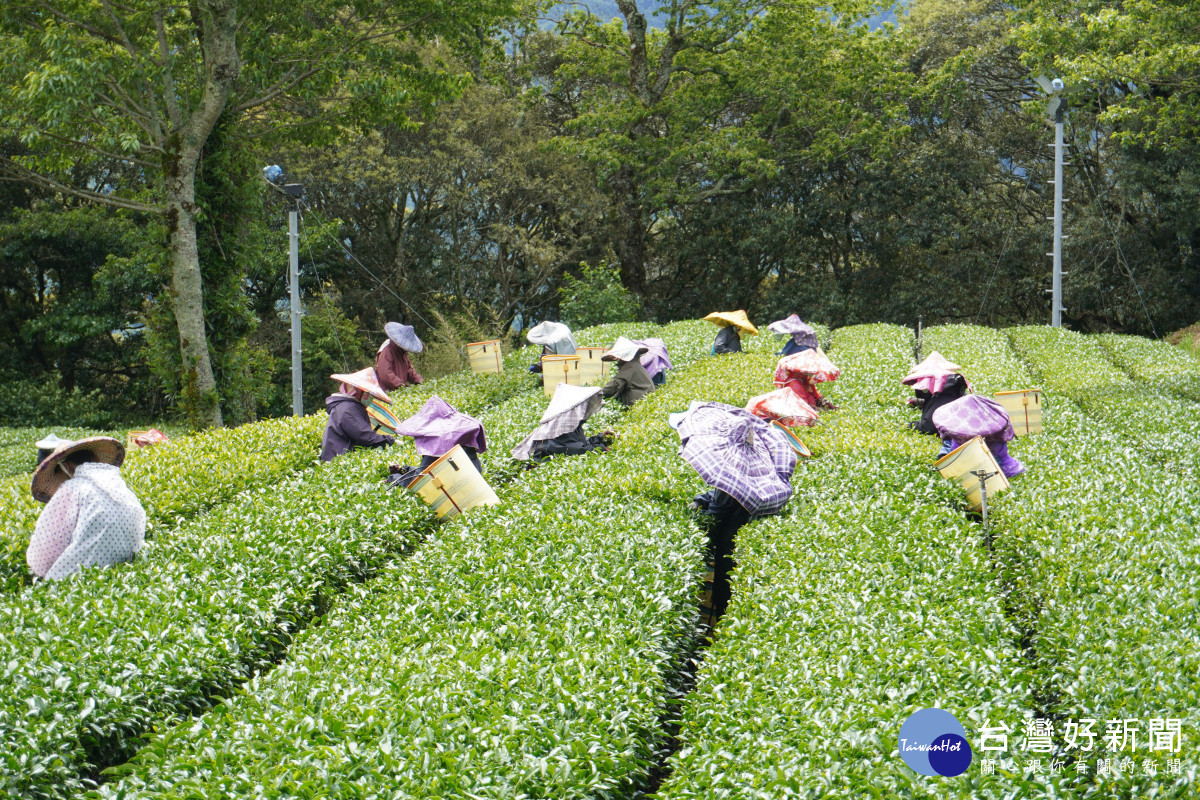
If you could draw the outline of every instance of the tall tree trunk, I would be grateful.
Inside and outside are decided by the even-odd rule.
[[[184,373],[183,380],[189,415],[204,426],[222,426],[223,418],[208,346],[203,305],[203,285],[196,234],[195,180],[203,147],[225,108],[240,71],[240,60],[236,44],[237,0],[196,0],[189,8],[203,51],[205,83],[198,105],[185,119],[176,106],[170,109],[176,131],[169,136],[164,161],[164,190],[172,278],[171,295],[179,336]]]
[[[616,217],[617,232],[614,243],[619,261],[621,281],[627,289],[640,296],[644,296],[646,289],[647,232],[643,221],[644,209],[639,199],[638,187],[631,165],[621,165],[612,181],[612,187],[618,202]]]
[[[197,243],[194,195],[195,165],[187,173],[167,177],[166,211],[171,272],[171,299],[178,330],[184,374],[182,380],[184,403],[194,421],[206,426],[222,426],[223,418],[207,341],[203,303],[203,287]]]

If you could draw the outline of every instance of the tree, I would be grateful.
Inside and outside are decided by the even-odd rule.
[[[347,140],[338,146],[296,153],[297,168],[309,177],[313,207],[323,216],[341,219],[343,236],[353,251],[403,302],[342,257],[321,268],[324,278],[336,280],[348,313],[380,331],[386,319],[409,319],[414,311],[432,320],[432,311],[473,316],[479,322],[496,318],[506,323],[548,312],[557,302],[556,288],[563,271],[592,256],[604,209],[601,197],[590,187],[590,176],[577,158],[549,146],[551,135],[536,108],[526,108],[520,98],[509,97],[505,86],[476,82],[456,101],[446,103],[417,131],[388,126]]]
[[[209,425],[223,422],[207,337],[196,223],[203,210],[196,201],[196,178],[204,146],[222,114],[229,112],[258,138],[319,138],[370,117],[401,125],[462,85],[461,77],[438,63],[423,63],[412,42],[438,36],[466,46],[478,42],[480,28],[511,9],[508,0],[450,0],[434,9],[420,0],[347,4],[314,0],[300,4],[266,0],[240,6],[236,0],[197,0],[182,6],[147,0],[135,0],[119,5],[72,0],[54,3],[14,0],[0,11],[0,124],[18,134],[32,155],[0,161],[5,176],[113,206],[159,215],[164,221],[171,282],[170,299],[178,330],[186,399]],[[128,164],[131,179],[81,189],[61,180],[64,171],[74,163],[98,159]]]

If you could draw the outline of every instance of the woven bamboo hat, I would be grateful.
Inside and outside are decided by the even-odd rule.
[[[352,373],[332,374],[330,377],[355,388],[365,391],[383,402],[391,404],[392,400],[379,383],[374,367],[368,367]]]
[[[618,337],[608,352],[602,356],[602,360],[607,361],[615,361],[628,362],[645,354],[649,351],[648,347],[624,337]]]
[[[119,467],[123,464],[125,453],[125,446],[116,438],[100,436],[82,439],[77,441],[61,440],[57,447],[36,469],[33,476],[31,490],[33,497],[40,502],[48,502],[68,477],[58,466],[64,459],[74,453],[87,450],[100,462]]]
[[[704,321],[708,321],[713,323],[720,327],[734,326],[749,334],[757,334],[757,328],[750,322],[744,309],[730,312],[714,312],[702,318]]]
[[[403,350],[413,353],[420,353],[423,349],[423,344],[415,332],[414,327],[395,322],[386,322],[385,327],[385,332],[390,340]]]

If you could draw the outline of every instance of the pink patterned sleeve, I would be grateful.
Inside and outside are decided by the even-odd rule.
[[[71,543],[78,518],[79,508],[77,499],[67,483],[64,483],[53,496],[42,512],[39,517],[27,551],[27,561],[31,570],[39,577],[44,577],[58,559]]]

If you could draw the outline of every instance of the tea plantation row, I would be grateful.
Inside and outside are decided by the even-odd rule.
[[[132,564],[88,574],[84,579],[42,585],[0,598],[0,625],[11,633],[0,640],[0,664],[8,664],[0,678],[0,758],[5,788],[24,796],[70,795],[100,766],[121,761],[151,726],[175,714],[198,710],[280,656],[294,633],[327,607],[329,597],[343,590],[348,582],[366,578],[401,551],[412,546],[431,525],[428,512],[416,501],[382,489],[383,463],[417,458],[408,439],[396,450],[361,452],[318,466],[280,484],[243,492],[237,500],[162,535]],[[546,402],[521,365],[500,376],[464,376],[436,387],[447,400],[467,410],[499,396],[485,387],[507,384],[516,398],[480,415],[488,429],[530,430],[541,414]],[[685,360],[701,352],[686,346],[693,336],[679,336],[674,350]],[[492,450],[503,455],[518,441],[501,439]],[[693,331],[697,323],[684,323],[661,332]],[[312,420],[279,421],[303,430]],[[401,395],[414,406],[424,397]],[[514,403],[522,412],[510,423]]]

